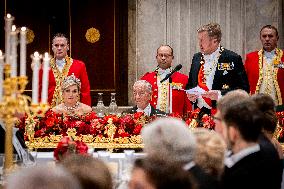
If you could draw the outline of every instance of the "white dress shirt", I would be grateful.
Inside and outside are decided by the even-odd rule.
[[[248,147],[242,150],[237,153],[232,155],[229,157],[225,158],[225,162],[224,162],[227,167],[229,168],[233,167],[236,163],[245,157],[256,152],[260,151],[260,146],[259,144],[255,144],[255,145]]]
[[[66,63],[65,59],[61,59],[63,60],[56,60],[56,64],[60,72],[62,72],[63,69]]]
[[[204,72],[210,73],[206,76],[205,74],[204,76],[206,80],[206,85],[209,90],[211,90],[212,89],[215,73],[216,70],[219,57],[220,45],[219,46],[213,53],[212,53],[208,55],[204,55],[203,53],[205,63],[204,64]],[[211,109],[211,107],[206,103],[204,99],[200,96],[198,99],[198,101],[197,106],[200,108],[205,107],[209,109]],[[219,93],[220,98],[221,97],[221,93]]]
[[[143,110],[139,108],[137,108],[137,112],[144,112],[145,115],[150,116],[151,112],[151,107],[150,103],[149,103],[144,110]]]

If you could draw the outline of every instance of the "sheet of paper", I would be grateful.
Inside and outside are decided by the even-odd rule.
[[[194,94],[200,96],[203,94],[204,94],[205,90],[201,88],[198,86],[197,87],[187,90],[186,91],[187,94]]]

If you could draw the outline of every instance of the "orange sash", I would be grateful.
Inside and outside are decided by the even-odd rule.
[[[204,63],[205,62],[201,63],[201,65],[198,75],[198,86],[206,91],[209,91],[208,87],[206,85],[206,80],[204,74]],[[211,107],[212,107],[211,99],[210,98],[202,97],[207,104]]]

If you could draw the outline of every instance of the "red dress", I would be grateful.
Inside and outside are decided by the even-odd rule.
[[[68,57],[66,57],[66,63],[63,68],[62,73],[58,70],[56,65],[54,59],[51,60],[50,65],[49,77],[48,94],[48,103],[53,107],[57,105],[62,102],[61,88],[56,86],[56,82],[60,82],[59,86],[61,86],[61,83],[64,78],[74,73],[75,76],[80,79],[81,83],[81,91],[80,98],[81,102],[90,106],[91,106],[90,86],[88,76],[85,65],[82,61],[73,59]],[[42,70],[41,68],[39,75],[39,91],[41,91],[42,85],[41,81],[42,79]]]
[[[186,112],[191,110],[192,106],[184,90],[172,89],[172,111],[173,113],[177,113],[180,115],[185,115]],[[158,96],[157,74],[157,72],[147,72],[141,79],[141,80],[145,80],[149,82],[152,86],[152,88],[153,94],[150,103],[154,108],[156,108]],[[178,88],[180,87],[185,90],[186,85],[188,81],[188,76],[185,75],[178,72],[176,72],[171,76],[172,78],[172,82],[173,86],[179,86],[173,88]]]
[[[257,93],[259,91],[257,91],[260,86],[262,79],[261,74],[260,76],[259,60],[259,56],[258,51],[256,51],[250,53],[246,55],[245,68],[248,77],[250,88],[250,93],[253,94]],[[283,66],[284,59],[284,54],[281,58],[282,65],[281,66],[275,67],[276,73],[274,77],[274,85],[276,90],[276,94],[278,102],[278,105],[283,105],[284,93],[284,70]]]

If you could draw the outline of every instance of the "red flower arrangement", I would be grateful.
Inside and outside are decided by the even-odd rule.
[[[186,117],[185,120],[185,121],[189,127],[194,128],[198,127],[202,127],[210,129],[214,129],[215,127],[215,123],[213,119],[210,115],[206,114],[201,114],[199,108],[196,109],[188,112]]]
[[[128,137],[134,135],[139,135],[143,126],[147,123],[156,118],[157,117],[151,117],[145,116],[142,112],[138,112],[133,114],[127,114],[119,117],[116,115],[108,115],[102,118],[97,117],[96,113],[92,112],[85,115],[78,116],[68,116],[61,114],[57,114],[51,110],[46,112],[45,117],[37,117],[33,118],[32,123],[28,122],[31,121],[26,117],[22,118],[16,126],[24,135],[25,131],[25,126],[28,124],[34,124],[34,138],[43,137],[53,135],[59,135],[66,136],[69,128],[76,128],[76,136],[85,135],[90,134],[94,136],[105,137],[109,137],[107,132],[108,128],[109,120],[116,126],[116,130],[113,138],[124,137]],[[26,141],[28,138],[26,135],[25,137]]]
[[[277,133],[276,136],[277,134],[276,138],[277,138],[279,142],[283,143],[284,141],[284,128],[283,130],[284,126],[284,111],[280,111],[282,112],[277,112],[276,115],[278,119],[278,125],[276,131]]]
[[[119,116],[115,115],[107,115],[102,118],[97,117],[96,113],[92,112],[88,114],[80,116],[66,116],[62,114],[57,114],[50,110],[46,112],[45,117],[36,117],[32,119],[28,118],[27,116],[20,119],[20,121],[16,125],[25,137],[25,141],[29,140],[26,132],[25,131],[26,125],[32,124],[34,127],[34,138],[42,138],[46,136],[59,135],[66,136],[69,128],[76,128],[76,136],[85,135],[89,134],[94,136],[104,138],[102,137],[108,138],[110,133],[112,133],[111,129],[114,127],[109,127],[109,123],[110,124],[114,125],[116,129],[113,132],[113,138],[117,138],[130,137],[134,135],[139,135],[144,125],[152,121],[158,117],[153,116],[151,117],[145,116],[143,112],[139,112],[132,114],[127,114]],[[212,117],[206,114],[201,114],[200,109],[196,109],[192,111],[189,111],[185,117],[183,117],[177,114],[170,114],[167,116],[178,118],[184,120],[190,128],[202,127],[210,129],[215,129],[215,124]],[[276,114],[279,120],[279,124],[277,128],[276,137],[280,142],[284,142],[284,111],[282,112],[277,112]]]
[[[78,141],[74,141],[70,138],[68,136],[64,136],[58,144],[56,149],[54,151],[54,158],[58,161],[62,160],[62,159],[70,154],[79,154],[86,155],[88,151],[88,147],[84,142]]]

